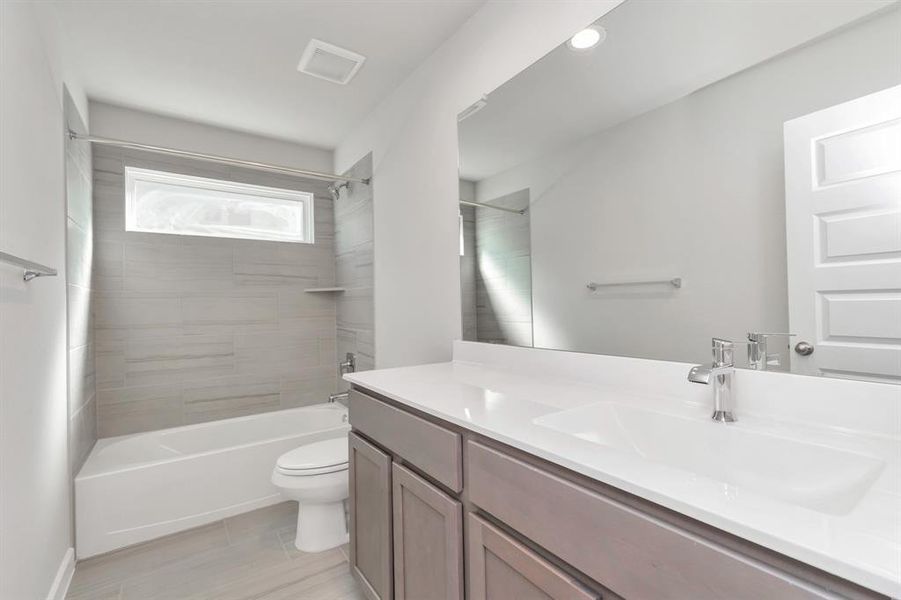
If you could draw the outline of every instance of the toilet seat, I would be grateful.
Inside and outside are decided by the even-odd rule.
[[[348,442],[346,437],[340,437],[312,443],[301,446],[280,456],[277,461],[276,468],[277,472],[287,476],[302,477],[334,473],[348,469]]]

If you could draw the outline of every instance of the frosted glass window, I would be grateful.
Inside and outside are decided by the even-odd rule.
[[[125,167],[126,202],[126,231],[307,243],[313,243],[313,194],[305,192],[246,184],[130,167]]]

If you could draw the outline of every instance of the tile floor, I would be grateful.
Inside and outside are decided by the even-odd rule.
[[[97,557],[78,562],[67,600],[283,600],[362,600],[364,596],[349,572],[346,547],[315,554],[304,554],[294,549],[297,504],[286,502]]]

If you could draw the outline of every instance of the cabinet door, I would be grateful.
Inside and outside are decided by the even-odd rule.
[[[394,556],[395,600],[461,600],[463,596],[462,513],[461,504],[405,467],[393,464]]]
[[[470,585],[469,600],[504,600],[508,599],[527,600],[589,600],[601,597],[597,594],[589,591],[572,578],[518,542],[484,520],[470,513],[468,517],[468,554],[467,565]]]
[[[351,569],[361,584],[367,596],[372,600],[391,600],[393,588],[391,558],[392,553],[391,538],[392,534],[391,523],[392,518],[391,499],[391,457],[352,432],[349,435],[349,465],[350,559]]]

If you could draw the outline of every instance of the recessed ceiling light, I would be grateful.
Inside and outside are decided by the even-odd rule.
[[[568,43],[570,47],[575,50],[587,50],[603,42],[606,37],[606,30],[602,27],[598,26],[594,26],[582,30],[573,35]]]

